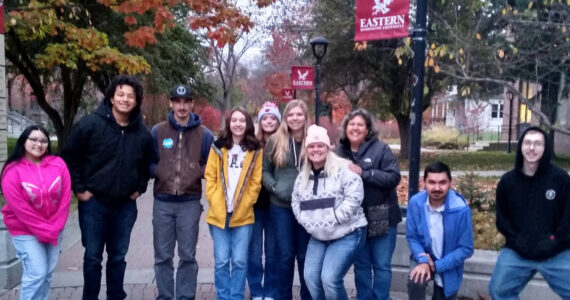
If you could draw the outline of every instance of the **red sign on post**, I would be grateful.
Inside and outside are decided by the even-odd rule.
[[[410,0],[357,0],[356,6],[355,29],[355,41],[361,41],[400,38],[409,36],[409,10]]]
[[[291,73],[292,89],[314,89],[314,68],[311,66],[292,66]]]
[[[294,96],[293,89],[282,89],[282,96],[281,101],[284,102],[288,102],[292,100],[293,100]]]
[[[4,34],[4,5],[2,0],[0,3],[0,34]]]

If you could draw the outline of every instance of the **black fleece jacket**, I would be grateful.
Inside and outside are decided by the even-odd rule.
[[[365,141],[359,148],[357,153],[352,153],[349,142],[346,140],[341,142],[334,152],[341,157],[346,158],[363,169],[361,176],[364,186],[364,199],[362,205],[366,212],[366,207],[375,205],[388,204],[389,208],[388,218],[390,226],[395,226],[402,221],[402,219],[396,189],[401,179],[400,172],[397,160],[388,145],[376,138]]]
[[[72,186],[75,193],[90,191],[98,201],[109,203],[114,203],[127,200],[130,195],[137,191],[141,194],[145,192],[150,175],[149,167],[152,148],[152,138],[149,131],[142,122],[140,108],[136,107],[131,113],[128,126],[120,126],[113,117],[110,100],[105,98],[94,112],[82,118],[73,128],[62,151],[62,155],[69,168],[72,181]]]
[[[542,130],[536,127],[531,127],[524,132],[519,141],[516,157],[515,168],[501,177],[496,192],[496,222],[498,230],[506,237],[505,247],[512,249],[524,258],[535,260],[541,260],[550,258],[563,251],[570,248],[570,178],[567,172],[555,166],[550,163],[550,147],[545,134]],[[539,163],[539,167],[536,173],[532,176],[525,175],[522,170],[524,160],[521,148],[523,139],[529,130],[540,131],[545,137],[545,151]]]

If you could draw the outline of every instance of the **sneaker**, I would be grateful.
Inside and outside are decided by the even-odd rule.
[[[252,300],[263,300],[263,298],[261,297],[253,297]]]

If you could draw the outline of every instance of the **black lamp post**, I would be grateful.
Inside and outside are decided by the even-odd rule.
[[[507,99],[510,101],[509,108],[509,112],[508,131],[508,138],[507,153],[511,153],[511,147],[512,127],[512,122],[513,102],[513,93],[509,90],[507,90],[506,95]]]
[[[315,116],[316,114],[315,123],[319,125],[320,101],[320,91],[321,69],[321,59],[325,56],[326,52],[329,42],[326,38],[322,37],[314,37],[310,42],[314,56],[317,58],[316,67],[316,76],[315,89],[316,93],[315,106]]]

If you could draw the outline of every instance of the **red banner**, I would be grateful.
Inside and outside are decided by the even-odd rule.
[[[282,96],[281,101],[284,102],[288,102],[294,99],[294,94],[293,89],[282,89]]]
[[[292,89],[314,89],[314,68],[311,66],[292,66],[291,73]]]
[[[0,34],[4,34],[4,6],[3,1],[0,1]]]
[[[355,41],[361,41],[385,39],[401,38],[409,36],[409,12],[410,0],[357,0],[356,6],[355,29]]]

